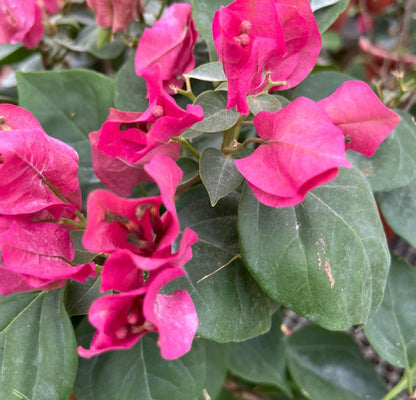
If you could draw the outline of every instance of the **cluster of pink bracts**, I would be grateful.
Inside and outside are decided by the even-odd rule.
[[[143,33],[136,54],[136,73],[147,81],[149,107],[144,113],[112,110],[101,129],[90,134],[94,170],[99,178],[113,193],[102,190],[91,192],[87,205],[88,219],[82,245],[90,251],[107,255],[101,274],[101,292],[112,291],[93,302],[88,318],[97,331],[88,350],[80,348],[79,355],[89,357],[107,350],[129,348],[147,332],[158,331],[162,356],[168,359],[178,358],[189,350],[199,321],[192,301],[187,291],[180,290],[172,294],[160,294],[166,284],[185,273],[182,267],[192,256],[191,247],[198,237],[189,229],[184,229],[177,252],[172,254],[172,246],[181,233],[173,197],[183,174],[174,161],[180,156],[180,143],[171,140],[204,118],[202,107],[190,105],[183,111],[170,95],[175,87],[182,87],[182,75],[195,67],[193,52],[197,36],[189,5],[176,3],[167,9],[163,17]],[[17,106],[0,105],[0,249],[3,263],[0,267],[0,291],[3,295],[26,290],[42,290],[60,287],[70,278],[82,282],[96,274],[94,263],[73,266],[74,249],[69,234],[72,221],[82,223],[80,190],[77,178],[78,158],[74,150],[58,140],[48,137],[32,115]],[[399,117],[383,105],[364,82],[351,81],[345,83],[332,95],[318,102],[301,97],[275,113],[262,111],[253,120],[262,142],[250,156],[234,162],[260,202],[270,206],[292,206],[301,202],[308,191],[336,177],[339,167],[350,167],[344,151],[351,149],[370,156],[398,123]],[[237,0],[216,12],[213,24],[214,41],[228,81],[228,108],[235,107],[243,115],[249,113],[246,96],[261,93],[269,83],[271,90],[287,89],[297,84],[308,75],[315,63],[320,49],[320,37],[308,0]],[[125,12],[124,2],[88,0],[88,4],[97,12],[97,22],[115,31],[125,28],[142,8],[141,1],[126,1],[135,11]],[[136,199],[127,199],[134,184],[150,180],[159,186],[160,195]],[[11,30],[0,21],[0,41],[26,40],[24,35],[6,35]]]

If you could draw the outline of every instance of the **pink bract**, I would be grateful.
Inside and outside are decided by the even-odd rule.
[[[304,0],[237,0],[222,8],[214,14],[213,31],[214,42],[227,77],[228,85],[228,98],[227,109],[236,106],[237,110],[243,114],[249,114],[246,95],[260,93],[265,87],[268,77],[273,81],[282,83],[271,90],[281,90],[290,88],[296,85],[307,76],[314,66],[320,50],[321,42],[319,31],[308,1]]]
[[[378,147],[397,125],[401,118],[391,110],[386,107],[370,88],[367,84],[361,81],[348,81],[343,84],[331,95],[317,103],[320,106],[325,110],[335,125],[339,127],[346,138],[346,148],[356,151],[370,157],[374,154]]]
[[[176,266],[182,266],[191,256],[190,245],[196,241],[196,235],[190,229],[184,232],[179,251],[174,254],[170,253],[172,245],[179,235],[179,223],[174,202],[176,188],[182,176],[182,172],[172,159],[157,154],[150,163],[145,165],[145,171],[157,184],[161,194],[157,196],[135,199],[125,199],[103,190],[97,190],[91,193],[87,201],[88,223],[83,239],[84,246],[91,251],[111,253],[115,253],[120,249],[128,250],[132,259],[138,268],[150,270],[157,268],[166,263]],[[159,208],[162,203],[167,211],[160,216]]]
[[[35,47],[41,40],[43,35],[42,14],[41,10],[35,0],[0,0],[0,44],[23,42],[24,45],[29,48]]]
[[[198,35],[191,14],[192,9],[190,5],[181,3],[174,3],[167,9],[162,18],[154,23],[151,29],[145,29],[137,48],[135,62],[136,74],[142,77],[145,73],[146,69],[156,64],[160,64],[161,76],[165,90],[173,95],[174,91],[170,86],[183,87],[183,81],[182,74],[190,71],[195,67],[195,62],[193,53]]]
[[[76,254],[68,232],[63,228],[53,223],[33,223],[20,221],[11,223],[10,227],[0,234],[0,249],[3,265],[0,265],[0,294],[5,295],[16,292],[30,290],[41,290],[56,288],[64,285],[67,279],[73,279],[83,283],[91,276],[95,276],[94,263],[74,266],[70,263]]]
[[[264,204],[273,207],[292,206],[301,202],[308,191],[335,178],[338,172],[338,167],[351,167],[345,156],[344,138],[340,129],[335,126],[323,110],[310,99],[300,97],[279,111],[273,113],[264,111],[257,114],[254,120],[258,135],[265,140],[250,156],[235,161],[237,168],[246,179],[251,189],[259,201]]]
[[[170,295],[159,294],[160,289],[174,279],[186,273],[181,269],[169,267],[155,272],[151,272],[145,285],[138,289],[130,292],[104,296],[96,300],[92,305],[89,312],[89,319],[92,325],[97,328],[89,350],[79,347],[78,352],[81,356],[88,358],[109,350],[130,348],[145,334],[149,332],[159,332],[159,339],[158,343],[161,348],[162,357],[169,359],[177,358],[189,351],[198,323],[198,318],[192,300],[187,292],[180,290]]]
[[[143,13],[144,9],[142,2],[142,0],[87,0],[87,5],[95,11],[97,24],[104,28],[111,28],[113,33],[119,31],[127,29],[133,20]]]
[[[97,148],[111,157],[117,157],[136,167],[147,163],[157,152],[175,159],[179,157],[180,147],[178,143],[168,142],[171,138],[179,135],[195,123],[203,119],[203,109],[199,106],[188,105],[186,111],[180,108],[173,99],[163,90],[159,66],[157,65],[148,70],[145,75],[148,85],[149,107],[144,113],[119,111],[112,109],[109,118],[102,126],[98,140]]]
[[[61,206],[65,208],[81,209],[81,195],[77,176],[78,168],[78,155],[71,147],[60,141],[50,137],[45,133],[32,115],[19,107],[10,105],[0,105],[0,117],[2,117],[0,127],[0,214],[11,215],[33,213],[48,207]]]

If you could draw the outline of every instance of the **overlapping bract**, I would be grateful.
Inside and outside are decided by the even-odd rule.
[[[215,12],[213,24],[213,32],[214,42],[227,77],[228,85],[228,99],[227,108],[234,107],[243,114],[249,114],[246,98],[246,94],[257,94],[263,90],[269,79],[274,82],[281,82],[272,90],[280,90],[290,88],[296,85],[307,76],[314,66],[321,47],[321,41],[317,25],[307,0],[296,1],[292,0],[237,0]]]
[[[108,188],[120,195],[129,195],[133,184],[150,179],[142,167],[151,160],[155,154],[162,154],[176,160],[179,156],[180,143],[170,142],[171,138],[179,135],[195,123],[203,119],[203,111],[200,106],[188,105],[186,110],[181,109],[176,103],[164,90],[160,75],[160,65],[155,65],[151,68],[147,69],[144,75],[148,85],[149,107],[144,113],[111,110],[108,118],[99,132],[94,132],[89,135],[92,145],[93,166],[97,175]],[[120,175],[127,170],[131,174],[130,178],[119,180]],[[109,160],[110,156],[114,160]]]
[[[32,48],[38,45],[43,36],[44,29],[42,19],[42,9],[49,13],[56,13],[62,4],[62,1],[56,0],[0,0],[0,44],[21,42],[28,48]]]
[[[172,245],[178,238],[180,228],[174,201],[176,188],[182,177],[182,173],[173,160],[158,153],[144,168],[145,172],[159,187],[160,195],[136,199],[121,198],[109,192],[98,190],[91,193],[88,200],[88,223],[83,239],[84,247],[91,251],[108,253],[109,257],[103,265],[101,291],[114,290],[117,294],[102,297],[94,302],[89,313],[89,320],[97,329],[89,350],[79,348],[79,354],[85,357],[89,357],[107,350],[128,348],[138,341],[143,334],[153,331],[159,331],[159,344],[164,358],[177,358],[189,350],[196,331],[198,320],[192,300],[187,292],[178,291],[170,295],[158,294],[162,287],[172,280],[185,273],[181,268],[192,256],[191,246],[197,239],[196,233],[189,229],[184,230],[177,253],[172,253]],[[161,216],[159,208],[164,205],[165,211]]]
[[[4,295],[20,291],[56,288],[62,286],[69,278],[84,282],[90,276],[95,276],[94,263],[74,267],[71,262],[74,257],[74,248],[68,232],[63,225],[57,223],[61,217],[76,219],[74,214],[81,206],[81,196],[77,177],[78,165],[78,157],[75,151],[66,144],[48,136],[34,117],[28,112],[17,106],[2,104],[0,108],[0,250],[2,257],[0,268],[0,293]]]
[[[146,77],[146,70],[157,64],[160,66],[161,76],[165,90],[169,93],[175,93],[171,86],[182,87],[183,83],[182,74],[191,71],[195,65],[195,61],[193,53],[198,35],[191,14],[192,9],[190,5],[179,3],[174,3],[167,9],[162,18],[155,22],[151,29],[145,29],[137,48],[135,62],[135,67],[137,75]]]
[[[399,122],[399,116],[387,108],[382,103],[364,82],[348,81],[328,97],[316,103],[309,99],[300,97],[279,111],[273,113],[264,111],[257,114],[253,121],[259,136],[265,141],[248,157],[235,161],[236,167],[246,179],[251,189],[259,201],[267,206],[278,207],[292,206],[301,202],[308,191],[335,178],[338,173],[338,167],[351,167],[345,156],[346,149],[352,149],[370,157]]]
[[[104,28],[111,28],[113,33],[127,29],[133,20],[143,13],[144,9],[142,2],[142,0],[87,0],[87,5],[95,11],[97,24]]]

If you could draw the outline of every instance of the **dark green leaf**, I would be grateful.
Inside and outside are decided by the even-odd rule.
[[[199,318],[198,333],[202,336],[220,342],[241,341],[261,334],[270,329],[271,315],[277,306],[261,290],[252,278],[238,257],[238,241],[236,229],[238,196],[234,193],[219,201],[216,207],[212,208],[204,187],[199,186],[183,194],[177,204],[179,217],[182,229],[189,227],[197,233],[199,238],[198,242],[192,247],[193,257],[185,266],[187,275],[176,280],[170,290],[181,288],[186,289],[193,299]]]
[[[20,43],[14,44],[6,44],[0,45],[0,65],[8,65],[13,64],[22,60],[26,58],[34,52],[29,50]]]
[[[338,17],[347,7],[349,3],[349,0],[340,0],[334,4],[320,9],[315,12],[314,11],[314,15],[318,24],[319,30],[321,34],[325,32],[335,21]]]
[[[370,158],[364,156],[355,152],[349,152],[348,157],[353,163],[367,178],[374,192],[387,191],[406,186],[411,182],[416,179],[416,128],[409,113],[398,110],[397,113],[401,116],[401,120],[399,124],[395,129],[380,146],[374,155]]]
[[[308,398],[312,400],[380,400],[387,392],[384,384],[379,376],[372,367],[362,356],[357,346],[351,337],[343,333],[329,332],[315,326],[310,326],[300,330],[291,336],[288,341],[288,358],[290,372],[295,381]]]
[[[226,81],[227,79],[224,72],[222,64],[219,62],[212,62],[210,63],[204,64],[189,72],[183,75],[186,77],[205,81],[218,82],[222,81]]]
[[[110,43],[111,39],[112,33],[110,28],[103,28],[99,26],[97,30],[97,42],[96,44],[98,49],[102,48],[105,44]]]
[[[282,104],[277,97],[269,94],[259,94],[261,95],[248,96],[247,100],[250,111],[253,115],[257,115],[261,111],[267,111],[274,112],[279,110],[285,105],[289,102],[287,101],[285,102],[286,104]]]
[[[209,53],[211,62],[218,60],[218,56],[215,48],[212,36],[212,23],[215,11],[219,10],[221,6],[225,6],[232,2],[229,0],[212,0],[208,1],[204,0],[191,0],[192,8],[192,16],[195,21],[196,27],[198,31],[201,36],[206,42],[208,46]]]
[[[383,301],[377,312],[369,319],[365,328],[366,335],[371,344],[381,357],[393,365],[410,369],[416,362],[416,290],[416,269],[393,255],[391,267]]]
[[[206,353],[206,365],[207,379],[204,387],[205,393],[209,395],[211,399],[216,399],[220,391],[227,376],[227,371],[229,360],[229,344],[220,344],[207,340],[205,341]],[[198,400],[206,400],[206,395],[202,394]]]
[[[272,298],[302,315],[329,329],[340,330],[345,329],[354,324],[365,323],[370,315],[376,310],[382,299],[390,261],[388,249],[374,199],[367,181],[357,170],[340,168],[338,178],[315,189],[307,195],[304,201],[295,207],[275,208],[265,206],[259,203],[247,186],[243,190],[239,212],[239,219],[238,223],[242,256],[256,280]]]
[[[243,178],[235,166],[233,157],[225,156],[222,152],[214,148],[205,148],[201,154],[200,162],[199,166],[201,179],[208,192],[212,206],[214,207],[219,200],[235,190],[242,183]]]
[[[62,290],[55,291],[19,293],[0,298],[0,364],[1,373],[0,380],[0,399],[58,400],[68,400],[72,390],[76,374],[77,365],[76,346],[73,329],[62,302]]]
[[[84,315],[88,314],[89,309],[94,300],[103,295],[99,291],[101,282],[101,278],[89,278],[85,283],[81,283],[70,280],[67,284],[65,295],[65,305],[69,315],[71,316],[78,315]]]
[[[196,179],[199,174],[199,166],[197,162],[192,159],[184,157],[177,159],[177,164],[181,169],[183,173],[183,176],[180,185],[184,185],[191,184],[194,179]]]
[[[74,69],[65,71],[51,71],[31,73],[17,73],[17,81],[20,105],[35,115],[48,134],[69,144],[78,152],[80,159],[79,177],[84,199],[91,189],[99,186],[99,181],[92,170],[90,146],[88,138],[88,133],[99,129],[108,116],[109,110],[113,105],[114,87],[113,81],[104,75],[91,71]]]
[[[302,96],[307,97],[315,101],[318,101],[328,96],[334,92],[341,84],[347,81],[355,80],[355,78],[345,74],[334,71],[324,71],[310,74],[301,84],[296,87],[293,94],[293,99]]]
[[[204,120],[198,122],[192,126],[192,130],[201,132],[201,134],[205,132],[219,132],[230,128],[235,125],[239,117],[239,113],[234,109],[226,109],[226,101],[221,93],[213,91],[206,91],[197,97],[194,103],[196,105],[200,105],[204,111]]]
[[[382,193],[378,193],[376,197],[381,209],[383,215],[388,224],[393,230],[396,233],[409,242],[412,246],[416,247],[416,180],[415,180],[405,187]]]
[[[286,339],[281,330],[282,318],[280,313],[276,313],[273,318],[272,326],[269,332],[257,337],[243,342],[231,344],[231,351],[230,368],[233,373],[248,381],[255,383],[267,383],[278,387],[288,394],[292,393],[286,378]]]
[[[148,100],[146,97],[147,93],[146,82],[142,77],[137,76],[135,72],[134,57],[130,57],[120,69],[116,76],[115,83],[114,103],[117,109],[125,111],[131,111],[138,112],[145,111],[148,107]]]
[[[141,400],[197,400],[203,389],[205,378],[205,351],[204,342],[195,340],[191,351],[179,359],[168,361],[161,358],[159,349],[156,344],[156,338],[152,335],[146,335],[131,349],[127,351],[112,351],[90,359],[80,359],[78,375],[74,392],[77,400],[112,400],[116,399]]]

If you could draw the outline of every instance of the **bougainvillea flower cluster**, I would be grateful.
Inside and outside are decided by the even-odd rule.
[[[144,9],[142,0],[87,0],[87,5],[95,11],[97,24],[104,28],[111,28],[113,33],[127,29],[133,20],[139,17],[139,15],[143,14]]]
[[[75,266],[72,263],[75,253],[72,241],[64,225],[58,223],[61,217],[76,219],[75,213],[81,206],[81,196],[77,177],[78,165],[78,157],[75,151],[64,143],[47,135],[32,114],[17,106],[2,104],[0,109],[0,249],[2,260],[0,267],[0,293],[4,295],[20,291],[57,288],[65,284],[66,280],[70,278],[84,283],[89,276],[95,276],[94,263]]]
[[[274,207],[292,206],[302,202],[308,191],[333,179],[338,175],[338,167],[352,167],[345,156],[345,151],[350,148],[367,156],[372,156],[382,141],[383,141],[399,122],[400,118],[385,106],[381,102],[364,82],[348,81],[328,97],[316,103],[309,99],[302,97],[298,98],[282,109],[274,113],[265,111],[259,112],[253,120],[258,136],[265,141],[248,157],[235,161],[236,167],[246,179],[252,191],[261,203]]]
[[[45,11],[52,14],[57,12],[62,4],[62,1],[52,0],[0,0],[0,44],[21,42],[28,48],[32,48],[38,45],[43,36],[44,29],[42,19],[42,13]]]
[[[203,111],[200,106],[188,105],[186,110],[181,109],[172,97],[168,95],[164,89],[160,75],[160,65],[157,64],[145,70],[144,76],[147,82],[149,106],[145,112],[125,112],[112,109],[108,118],[99,132],[93,132],[90,137],[92,143],[93,163],[94,169],[97,175],[108,188],[120,195],[129,195],[133,184],[142,182],[149,179],[143,168],[145,164],[149,162],[155,154],[162,154],[176,160],[180,154],[180,143],[169,142],[172,137],[178,136],[195,123],[203,119]],[[120,179],[120,169],[124,175],[127,168],[130,172],[130,178]],[[119,161],[109,161],[110,157]],[[110,163],[113,169],[107,169]]]
[[[196,233],[189,229],[184,230],[177,253],[172,253],[172,246],[179,236],[179,224],[174,201],[176,188],[182,177],[182,172],[170,158],[158,154],[143,168],[159,188],[161,195],[136,199],[126,199],[102,190],[93,191],[87,200],[88,222],[83,239],[84,247],[91,251],[110,254],[103,266],[101,291],[114,290],[114,294],[101,297],[93,303],[89,316],[90,323],[97,328],[89,350],[79,349],[80,356],[88,357],[113,349],[129,348],[137,342],[146,332],[159,331],[159,344],[164,358],[177,358],[189,350],[198,324],[198,319],[192,300],[187,292],[181,290],[169,295],[159,294],[162,287],[185,272],[181,267],[192,257],[191,246],[197,239]],[[164,206],[165,212],[160,216],[160,205]]]
[[[213,24],[213,32],[214,42],[227,77],[228,87],[228,108],[234,107],[243,114],[249,114],[246,98],[246,94],[256,94],[262,91],[268,81],[278,82],[272,90],[288,89],[296,85],[307,76],[314,66],[321,47],[321,40],[317,25],[309,4],[307,0],[296,1],[292,0],[237,0],[215,12]]]

